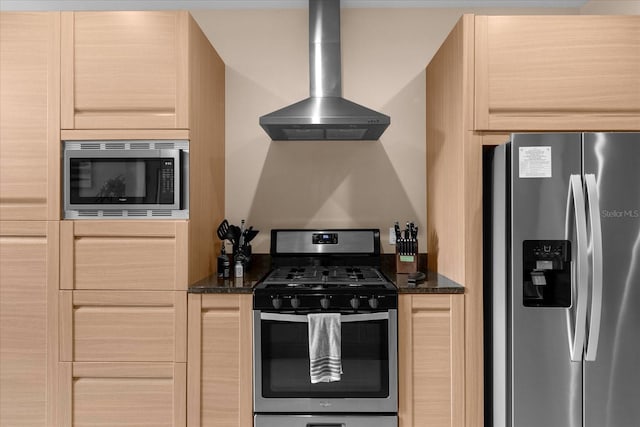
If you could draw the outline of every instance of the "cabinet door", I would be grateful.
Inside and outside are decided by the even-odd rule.
[[[253,426],[252,413],[252,318],[251,314],[252,306],[251,295],[207,295],[189,294],[188,307],[189,314],[188,321],[188,425],[192,427],[249,427]]]
[[[0,17],[0,217],[4,220],[55,220],[60,218],[59,196],[60,144],[59,140],[60,116],[60,13],[25,13],[1,12]]]
[[[485,16],[476,18],[476,63],[476,105],[475,128],[480,130],[640,130],[640,16]]]
[[[182,363],[77,363],[61,362],[59,367],[60,403],[58,426],[63,427],[107,426],[114,427],[180,427],[185,425],[186,385],[186,365]]]
[[[54,414],[57,378],[57,356],[58,334],[57,330],[58,244],[58,222],[41,222],[37,221],[23,222],[0,221],[0,426],[5,427],[54,425]]]
[[[91,221],[61,221],[61,289],[112,290],[187,290],[188,248],[188,221]]]
[[[135,362],[139,361],[152,362],[186,362],[186,334],[187,328],[186,291],[61,291],[60,300],[61,352],[60,361],[97,362]]]
[[[106,12],[62,12],[62,129],[187,128],[187,103],[188,13],[167,11],[112,11]]]
[[[399,415],[400,427],[420,427],[424,426],[443,427],[462,427],[464,423],[464,295],[422,295],[400,295],[399,304]]]

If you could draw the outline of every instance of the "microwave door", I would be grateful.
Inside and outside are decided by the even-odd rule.
[[[91,152],[77,150],[65,152],[65,206],[71,209],[180,209],[180,150],[143,150],[101,151]]]

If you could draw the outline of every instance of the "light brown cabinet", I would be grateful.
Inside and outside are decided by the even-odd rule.
[[[475,130],[636,130],[640,124],[640,19],[636,16],[476,16],[475,21]]]
[[[464,425],[464,295],[435,295],[403,294],[399,298],[399,427],[435,426],[442,427],[456,427]]]
[[[110,426],[117,427],[184,427],[186,418],[186,363],[103,363],[61,362],[59,370],[59,397],[60,403],[58,427]]]
[[[194,24],[188,12],[157,11],[151,12],[62,12],[62,129],[131,129],[188,128],[188,79],[189,26]]]
[[[186,422],[186,376],[188,253],[187,247],[188,221],[61,221],[60,226],[60,275],[59,308],[60,348],[58,425],[62,427],[103,425],[118,426],[184,426]]]
[[[62,291],[60,295],[60,360],[79,362],[186,362],[187,322],[187,301],[186,292],[178,291],[129,291],[125,292],[105,291]]]
[[[1,12],[0,17],[0,117],[0,220],[55,220],[60,218],[59,186],[60,148],[60,13],[31,13]]]
[[[110,290],[186,290],[188,283],[188,221],[121,221],[61,221],[61,289]]]
[[[0,427],[27,426],[55,426],[57,370],[58,320],[57,302],[58,272],[58,222],[32,221],[0,221],[0,397]]]
[[[493,17],[464,15],[450,33],[428,66],[426,72],[427,217],[428,255],[429,269],[465,286],[464,320],[465,426],[480,427],[484,421],[483,380],[483,187],[483,147],[506,142],[509,132],[590,130],[595,131],[640,131],[640,16],[515,16]]]
[[[231,294],[225,295],[215,294],[189,294],[188,305],[188,406],[187,425],[191,427],[249,427],[253,426],[252,413],[252,298],[250,294]]]

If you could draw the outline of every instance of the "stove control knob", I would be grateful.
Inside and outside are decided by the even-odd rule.
[[[320,302],[322,309],[328,309],[330,305],[330,300],[325,295],[320,301]]]
[[[274,308],[275,309],[277,310],[281,308],[282,306],[282,298],[278,297],[280,296],[275,296],[277,297],[272,298],[272,304]]]
[[[378,307],[379,301],[375,296],[372,296],[368,301],[370,308],[375,309],[379,308]]]
[[[300,305],[300,299],[297,297],[293,297],[290,302],[292,307],[295,309],[297,309]]]
[[[358,297],[357,299],[357,296],[355,296],[350,300],[350,304],[353,309],[356,310],[358,309],[360,305],[360,301]]]

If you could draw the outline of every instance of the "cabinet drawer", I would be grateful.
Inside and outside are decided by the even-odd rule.
[[[183,221],[64,221],[61,224],[61,280],[60,285],[62,289],[119,290],[187,290],[188,252],[188,223]]]
[[[186,362],[186,292],[104,291],[61,291],[60,301],[61,325],[61,361],[100,362]]]
[[[186,422],[186,363],[75,363],[61,362],[59,368],[60,396],[59,421],[58,426],[65,427],[103,426],[118,427],[173,427],[184,426]]]

